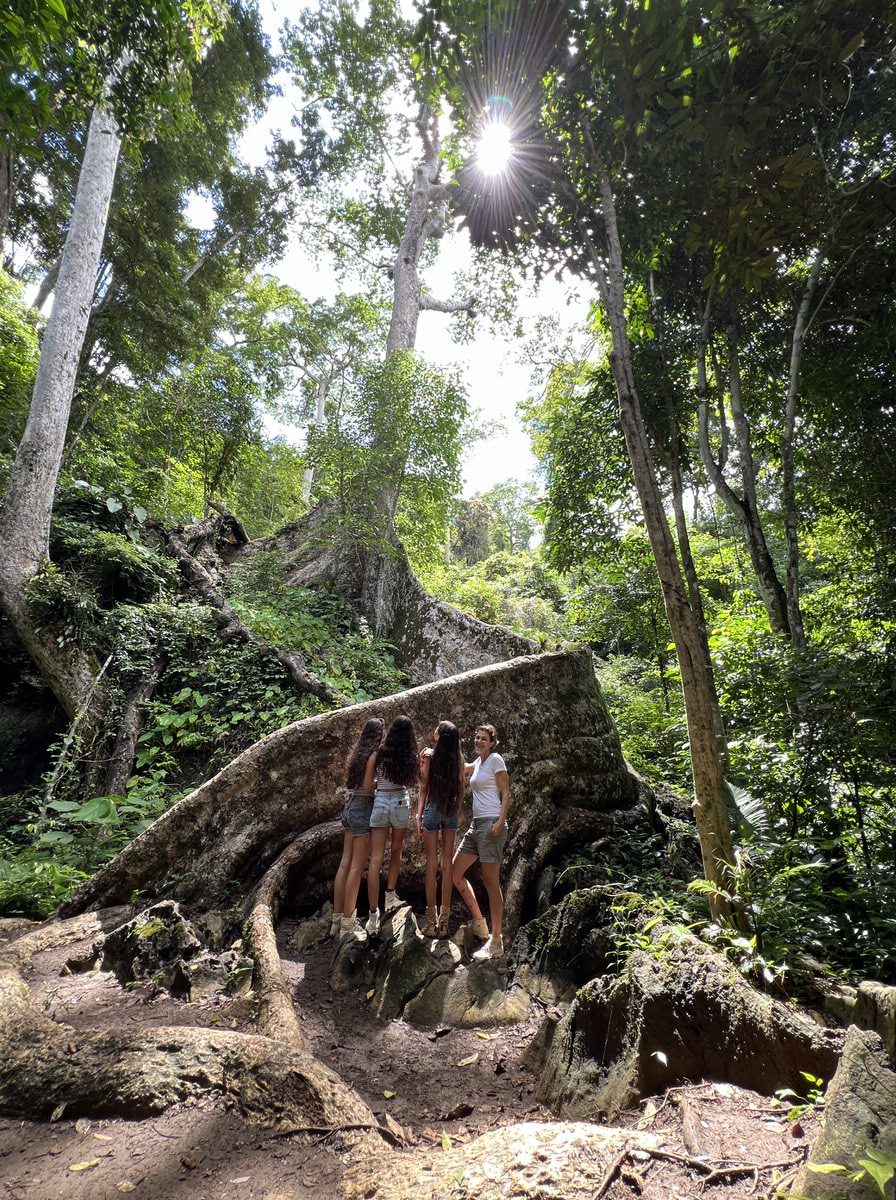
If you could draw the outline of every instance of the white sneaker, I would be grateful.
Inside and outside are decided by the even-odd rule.
[[[366,925],[367,934],[371,936],[378,936],[380,931],[381,917],[379,908],[370,912]]]
[[[329,932],[329,936],[334,936],[340,933],[343,914],[334,912],[332,915]]]
[[[384,907],[386,912],[391,911],[402,905],[402,901],[398,898],[395,890],[387,890],[385,894]]]
[[[492,935],[479,950],[474,953],[472,957],[476,960],[483,961],[504,956],[503,936],[499,935]]]

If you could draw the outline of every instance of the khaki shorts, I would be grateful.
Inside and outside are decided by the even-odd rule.
[[[508,835],[508,830],[506,824],[500,835],[494,835],[491,830],[497,818],[492,816],[483,818],[474,818],[469,828],[465,833],[457,849],[457,853],[477,856],[481,863],[502,863],[504,850]]]

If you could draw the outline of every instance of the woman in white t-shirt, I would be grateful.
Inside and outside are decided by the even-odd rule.
[[[500,867],[507,838],[506,818],[510,800],[509,778],[504,760],[497,752],[498,741],[494,725],[478,726],[473,743],[478,755],[474,763],[465,765],[465,772],[469,775],[473,797],[473,819],[454,856],[452,875],[453,882],[473,917],[473,930],[476,936],[486,940],[485,945],[472,956],[477,959],[499,958],[504,954],[502,931],[504,901],[500,885]],[[492,927],[491,937],[472,887],[464,875],[478,858],[488,897]]]

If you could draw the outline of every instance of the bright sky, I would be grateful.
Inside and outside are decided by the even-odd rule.
[[[463,494],[468,497],[506,479],[529,479],[535,466],[527,436],[521,427],[515,408],[528,394],[531,369],[518,361],[526,339],[531,337],[538,317],[551,313],[565,326],[581,328],[587,315],[587,288],[550,279],[522,297],[520,310],[525,336],[520,343],[498,340],[484,329],[472,343],[458,345],[451,340],[451,319],[444,314],[424,312],[420,315],[416,349],[439,366],[458,368],[466,382],[471,406],[479,414],[474,420],[500,423],[504,431],[476,443],[465,454]],[[309,299],[330,298],[348,286],[318,261],[312,263],[295,244],[273,272]],[[469,263],[469,246],[466,236],[453,233],[442,240],[438,261],[423,275],[425,287],[440,300],[454,297],[453,276]],[[245,157],[259,166],[264,160],[264,145],[272,128],[281,128],[288,132],[295,105],[288,79],[282,79],[283,95],[274,97],[263,122],[244,142]],[[274,0],[261,0],[266,26],[273,40],[287,10]],[[201,208],[197,208],[195,219],[202,224]]]

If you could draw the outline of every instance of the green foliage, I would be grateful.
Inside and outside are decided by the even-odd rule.
[[[851,1172],[842,1164],[808,1163],[807,1169],[818,1174],[844,1174],[850,1181],[861,1182],[867,1175],[872,1179],[881,1197],[888,1200],[892,1193],[891,1188],[888,1195],[888,1186],[896,1175],[896,1156],[874,1148],[865,1148],[858,1151],[861,1156],[857,1158],[860,1170]]]
[[[619,733],[625,756],[635,769],[653,779],[660,779],[683,789],[689,788],[691,779],[684,708],[676,670],[662,672],[653,664],[622,655],[611,655],[599,668],[598,676],[603,693]]]
[[[455,605],[480,620],[502,624],[544,643],[569,639],[569,625],[565,616],[565,588],[559,575],[547,566],[537,551],[521,551],[513,555],[503,550],[469,566],[458,564],[434,564],[420,571],[421,580],[434,595]]]
[[[23,431],[38,363],[38,322],[33,310],[27,309],[22,299],[22,288],[0,267],[0,397],[0,484],[5,483],[7,463],[11,459]]]

